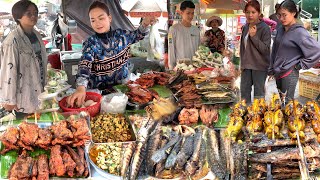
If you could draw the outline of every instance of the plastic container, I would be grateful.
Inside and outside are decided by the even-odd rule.
[[[100,106],[102,97],[103,96],[97,93],[91,92],[86,92],[86,96],[85,101],[89,100],[93,100],[93,101],[97,102],[95,105],[83,108],[71,108],[67,107],[67,103],[66,101],[67,97],[64,97],[59,103],[60,108],[64,111],[62,112],[78,112],[85,111],[89,113],[91,117],[93,117],[98,114],[100,110]]]
[[[76,88],[76,75],[78,71],[78,64],[81,58],[82,57],[74,58],[77,57],[73,54],[78,54],[82,52],[76,51],[61,51],[60,54],[62,65],[62,69],[67,73],[68,79],[68,84],[72,85],[72,88]]]
[[[50,54],[48,56],[48,61],[51,65],[52,68],[57,69],[61,69],[60,53],[60,49],[52,49]]]
[[[101,112],[112,113],[124,113],[126,109],[127,101],[128,103],[128,96],[122,93],[113,93],[103,96],[103,99],[101,103]]]

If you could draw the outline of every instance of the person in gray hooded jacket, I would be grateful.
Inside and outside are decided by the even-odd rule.
[[[16,110],[20,113],[34,113],[38,108],[39,104],[38,97],[44,90],[44,86],[46,83],[46,75],[47,59],[46,50],[40,34],[34,29],[38,19],[38,8],[33,2],[26,0],[22,0],[15,3],[12,8],[12,16],[18,25],[5,39],[0,49],[0,106],[2,106],[8,111]]]
[[[278,16],[283,26],[278,28],[277,33],[273,47],[271,57],[271,61],[270,66],[268,72],[269,75],[273,75],[276,79],[276,84],[280,94],[282,93],[286,94],[287,100],[293,99],[295,90],[299,76],[299,69],[308,69],[312,67],[318,63],[320,59],[320,44],[312,37],[311,37],[307,31],[301,24],[297,23],[297,18],[299,13],[299,9],[296,5],[292,0],[284,0],[280,5]]]
[[[259,1],[254,0],[247,3],[245,7],[245,13],[247,20],[247,24],[243,28],[242,32],[240,48],[241,68],[241,82],[240,86],[241,94],[241,98],[246,100],[249,105],[252,101],[251,98],[252,84],[254,87],[254,98],[264,98],[265,94],[265,82],[270,61],[270,51],[271,35],[271,31],[268,25],[259,18],[261,13]]]

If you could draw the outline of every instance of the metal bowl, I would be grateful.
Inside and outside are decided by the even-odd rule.
[[[116,143],[90,143],[87,149],[86,153],[88,157],[89,161],[89,162],[98,174],[109,180],[119,180],[124,179],[120,176],[109,173],[106,171],[102,169],[96,164],[94,162],[91,158],[90,155],[90,151],[93,147],[101,145],[109,145],[116,144]],[[130,143],[129,142],[117,142],[117,143],[124,144]],[[122,167],[122,163],[124,163],[121,161],[120,167]],[[122,149],[124,149],[123,145],[122,147]],[[122,158],[120,157],[120,159],[124,159]],[[134,142],[130,142],[131,143],[133,143]]]

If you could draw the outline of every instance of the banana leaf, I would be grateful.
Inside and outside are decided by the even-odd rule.
[[[114,90],[119,92],[126,93],[130,91],[130,90],[127,85],[123,84],[121,84],[113,86],[113,88]]]
[[[46,154],[49,158],[50,154],[50,150],[45,150],[37,147],[33,150],[35,151],[28,151],[30,157],[35,158],[39,156],[39,155]]]
[[[8,178],[8,173],[12,165],[16,160],[18,158],[18,154],[17,150],[12,150],[10,151],[9,151],[5,154],[0,156],[0,162],[1,160],[0,167],[0,177],[1,179],[5,179]],[[3,144],[0,141],[0,149],[3,150],[4,148]]]
[[[213,126],[217,128],[222,128],[227,127],[229,120],[229,114],[231,113],[231,109],[228,107],[226,107],[218,110],[219,116],[218,122]]]
[[[161,85],[156,85],[148,89],[151,89],[157,92],[159,96],[163,98],[167,98],[171,96],[172,95],[172,91],[166,87]]]

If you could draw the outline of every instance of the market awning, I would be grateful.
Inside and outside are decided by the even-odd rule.
[[[88,9],[90,5],[95,0],[82,0],[80,4],[79,1],[71,0],[62,0],[63,11],[66,15],[72,19],[76,20],[76,21],[78,25],[82,30],[88,34],[92,34],[93,32],[92,28],[91,27],[89,18],[88,13]],[[127,18],[123,12],[119,2],[118,0],[101,0],[105,3],[106,3],[110,10],[110,14],[111,14],[113,20],[111,24],[111,28],[114,29],[120,28],[129,30],[133,30],[134,28],[132,24],[128,18]]]
[[[207,8],[221,9],[238,10],[243,9],[245,5],[245,1],[243,0],[205,0],[210,3],[207,4]]]
[[[153,16],[160,17],[161,15],[167,17],[167,7],[164,1],[154,0],[127,0],[122,3],[122,8],[132,17],[140,17]]]

